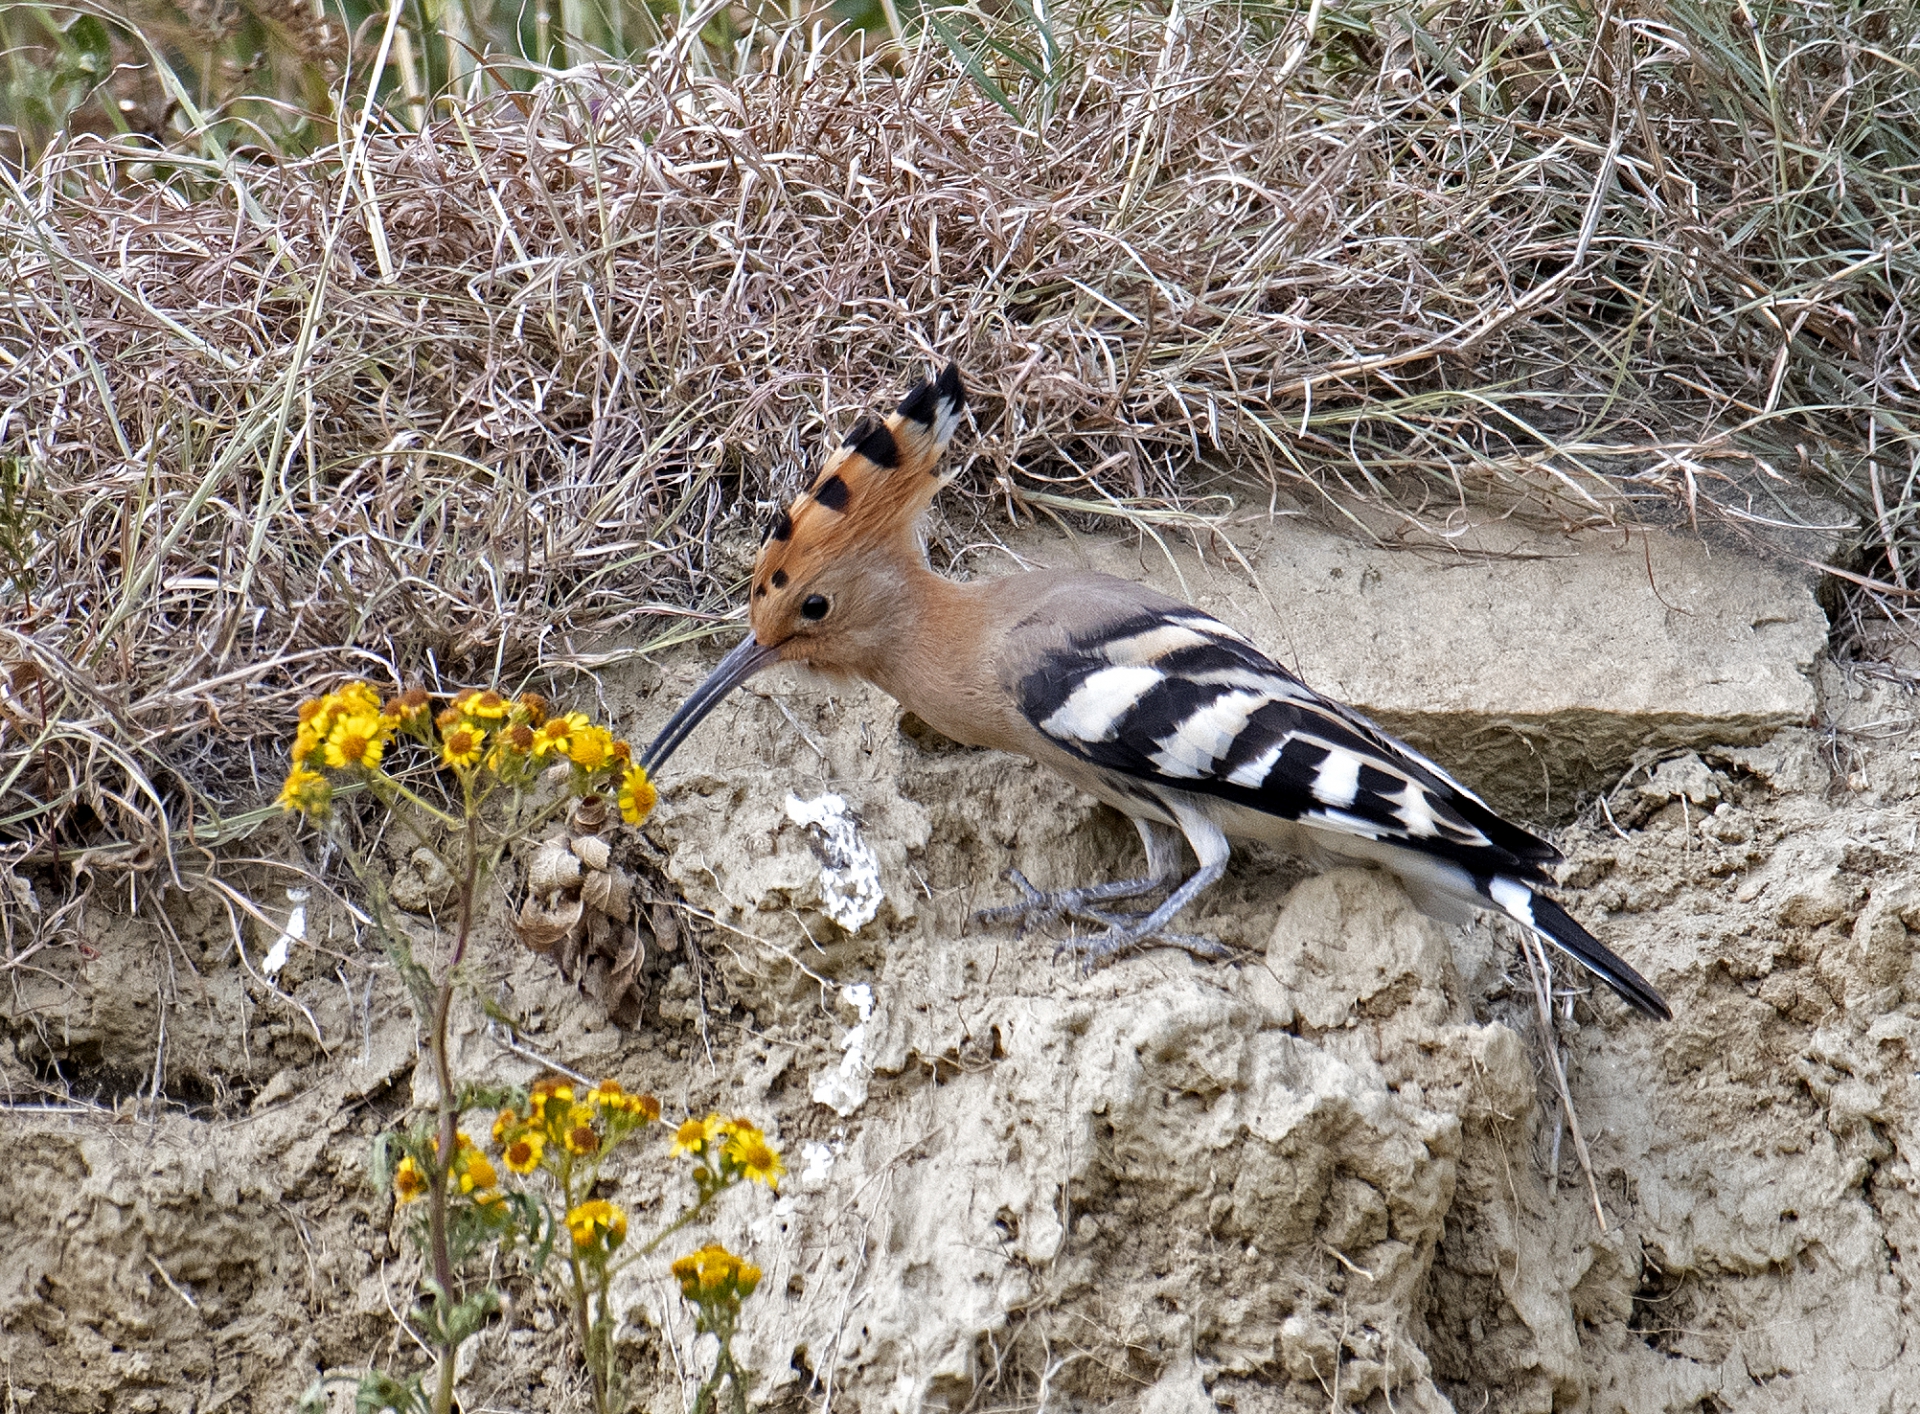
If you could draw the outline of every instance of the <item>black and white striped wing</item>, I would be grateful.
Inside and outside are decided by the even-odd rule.
[[[1143,781],[1222,798],[1280,818],[1347,835],[1404,846],[1460,863],[1475,873],[1544,880],[1541,866],[1560,858],[1552,845],[1509,823],[1436,765],[1344,706],[1321,698],[1226,625],[1184,605],[1177,610],[1155,607],[1049,650],[1016,684],[1023,715],[1046,737],[1082,760]]]

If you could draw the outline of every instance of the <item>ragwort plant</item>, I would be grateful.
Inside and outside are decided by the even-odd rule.
[[[455,1081],[448,1046],[449,1020],[482,889],[506,851],[567,811],[611,792],[626,823],[642,824],[657,796],[627,744],[578,713],[552,713],[542,698],[468,689],[437,713],[424,690],[412,689],[384,701],[366,682],[354,682],[302,704],[281,805],[328,835],[371,901],[373,919],[428,1035],[438,1099],[433,1119],[377,1142],[372,1172],[403,1210],[421,1205],[406,1227],[428,1261],[415,1317],[435,1352],[434,1386],[373,1371],[358,1379],[357,1409],[449,1414],[458,1350],[502,1305],[497,1288],[461,1278],[481,1258],[518,1252],[536,1275],[562,1247],[570,1322],[591,1380],[596,1414],[626,1408],[613,1347],[612,1276],[703,1215],[721,1192],[746,1180],[774,1189],[785,1169],[778,1151],[751,1120],[714,1115],[679,1126],[671,1153],[692,1157],[696,1199],[650,1241],[629,1247],[626,1212],[594,1194],[606,1156],[660,1119],[658,1099],[628,1093],[611,1078],[578,1093],[572,1081],[548,1076],[527,1091]],[[452,948],[437,974],[419,961],[379,876],[348,833],[335,802],[351,793],[367,793],[428,849],[454,881],[456,908]],[[730,1351],[739,1304],[759,1280],[758,1270],[727,1253],[729,1278],[681,1282],[701,1332],[714,1331],[720,1342],[716,1363],[697,1399],[707,1409],[727,1387],[735,1409],[744,1409],[744,1382]],[[498,1110],[491,1133],[508,1181],[459,1124],[474,1109]],[[715,1271],[721,1248],[708,1247],[698,1271]]]

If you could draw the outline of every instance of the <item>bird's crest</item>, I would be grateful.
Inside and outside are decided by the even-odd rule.
[[[767,532],[755,568],[753,593],[757,599],[785,587],[787,581],[858,544],[910,532],[944,482],[936,466],[958,423],[966,399],[957,363],[950,363],[934,380],[917,383],[884,421],[862,415],[831,455],[809,489],[776,516]]]

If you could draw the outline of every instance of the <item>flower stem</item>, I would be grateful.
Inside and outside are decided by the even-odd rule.
[[[569,1271],[574,1298],[575,1316],[582,1354],[588,1367],[592,1386],[596,1414],[607,1414],[605,1384],[600,1363],[595,1360],[592,1342],[593,1328],[590,1314],[588,1290],[578,1254],[569,1253]]]
[[[430,1037],[431,1055],[438,1090],[439,1148],[429,1172],[429,1216],[430,1244],[443,1332],[448,1329],[455,1301],[454,1278],[448,1235],[448,1182],[456,1154],[458,1113],[448,1046],[448,1033],[456,970],[463,959],[472,924],[477,878],[478,853],[475,816],[469,811],[465,822],[463,871],[460,883],[455,944],[438,989]],[[434,1414],[450,1414],[456,1349],[452,1341],[442,1344]]]

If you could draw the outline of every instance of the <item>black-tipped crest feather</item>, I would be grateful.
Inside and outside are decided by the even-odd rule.
[[[899,457],[899,448],[891,431],[883,423],[871,422],[857,439],[850,435],[847,442],[856,452],[883,469],[891,469],[898,465]]]
[[[898,416],[933,430],[937,441],[944,443],[946,437],[940,435],[943,425],[948,435],[967,401],[958,363],[950,361],[935,380],[917,382],[901,401],[896,410]]]

